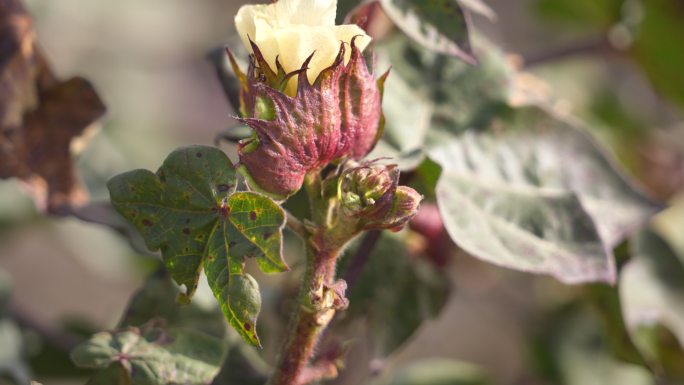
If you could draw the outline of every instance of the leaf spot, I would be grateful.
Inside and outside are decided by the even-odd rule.
[[[197,158],[201,158],[203,157],[203,153],[201,152],[197,152],[196,155]]]
[[[188,235],[192,234],[191,233],[191,232],[190,228],[186,228],[188,227],[182,229],[183,234]]]
[[[263,235],[263,239],[266,240],[267,240],[274,234],[270,232],[265,232]]]
[[[142,222],[143,225],[147,227],[150,227],[154,225],[154,223],[148,219],[144,219]]]
[[[250,220],[254,221],[255,220],[257,219],[257,213],[255,211],[251,211],[249,214]]]
[[[243,327],[247,332],[251,331],[252,327],[249,323],[244,323]]]
[[[228,184],[219,184],[217,187],[217,189],[221,192],[228,192],[232,186]]]
[[[228,217],[230,215],[231,211],[231,210],[230,206],[224,205],[222,205],[217,208],[217,209],[219,216],[220,216],[224,219]]]

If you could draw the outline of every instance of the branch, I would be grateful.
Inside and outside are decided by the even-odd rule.
[[[309,237],[309,233],[302,221],[289,212],[290,211],[285,210],[287,217],[287,227],[301,238],[305,240]]]
[[[359,247],[356,252],[351,258],[350,262],[344,275],[344,279],[347,283],[348,287],[347,291],[350,291],[359,279],[368,260],[375,248],[381,236],[382,232],[379,230],[373,230],[366,233]]]
[[[338,374],[338,369],[335,363],[330,361],[322,361],[314,364],[305,368],[304,369],[298,379],[296,385],[307,385],[312,383],[336,378]]]
[[[535,55],[531,55],[524,58],[524,64],[525,68],[541,65],[575,56],[608,55],[622,53],[605,37],[600,37],[595,39],[585,41],[563,47],[557,48],[550,51]]]

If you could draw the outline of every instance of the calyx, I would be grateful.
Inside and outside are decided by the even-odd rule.
[[[239,146],[240,167],[252,187],[276,197],[287,197],[300,189],[307,173],[320,170],[328,164],[346,159],[361,159],[371,151],[382,133],[384,122],[381,105],[383,84],[388,73],[376,79],[375,70],[370,70],[361,52],[352,41],[349,48],[343,43],[333,64],[321,72],[313,84],[309,83],[306,74],[308,64],[315,53],[307,59],[299,70],[287,74],[276,59],[276,70],[270,68],[257,46],[252,42],[252,53],[247,74],[241,72],[229,51],[232,66],[242,84],[241,95],[241,121],[253,129],[252,137],[241,142]],[[297,81],[295,95],[287,95],[288,83]],[[345,64],[346,49],[352,49],[349,61]]]

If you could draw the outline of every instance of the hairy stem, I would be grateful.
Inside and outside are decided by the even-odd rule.
[[[333,284],[335,266],[339,250],[321,250],[312,239],[307,244],[307,268],[298,297],[298,306],[291,321],[289,336],[281,352],[275,373],[269,381],[269,385],[305,385],[303,376],[312,357],[320,336],[334,315],[335,311],[334,304],[328,301],[329,296],[327,292]]]
[[[313,381],[315,377],[309,365],[321,335],[332,319],[336,311],[345,307],[347,303],[344,293],[345,284],[339,285],[334,282],[337,259],[343,247],[356,233],[356,226],[339,223],[330,226],[327,213],[330,209],[330,200],[323,195],[320,174],[307,175],[305,186],[310,200],[312,225],[315,225],[315,230],[305,230],[307,255],[306,269],[300,289],[296,308],[291,321],[288,337],[281,351],[275,372],[269,381],[268,385],[304,385]]]
[[[286,211],[287,217],[287,227],[294,233],[302,239],[306,240],[309,234],[306,228],[303,223],[299,219],[289,212]]]

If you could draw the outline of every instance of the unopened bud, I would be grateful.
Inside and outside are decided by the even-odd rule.
[[[365,166],[348,170],[341,178],[339,183],[338,192],[343,215],[358,218],[360,228],[365,230],[374,229],[397,229],[402,227],[417,213],[422,197],[419,193],[407,186],[398,186],[399,172],[395,165],[389,166]]]
[[[354,37],[348,45],[344,43],[338,46],[338,56],[332,64],[320,72],[312,85],[307,76],[310,64],[317,53],[312,54],[296,72],[287,73],[277,64],[277,72],[271,69],[257,45],[253,44],[250,66],[247,74],[242,74],[233,59],[234,68],[243,84],[241,95],[242,122],[254,129],[254,135],[240,144],[239,151],[241,169],[252,187],[279,197],[287,197],[300,189],[306,174],[320,170],[332,162],[338,162],[344,159],[358,160],[366,156],[376,144],[382,131],[384,122],[381,105],[383,83],[386,75],[376,78],[375,72],[370,70]],[[298,80],[296,93],[286,94],[286,85],[290,78]],[[348,54],[349,60],[345,63]]]

